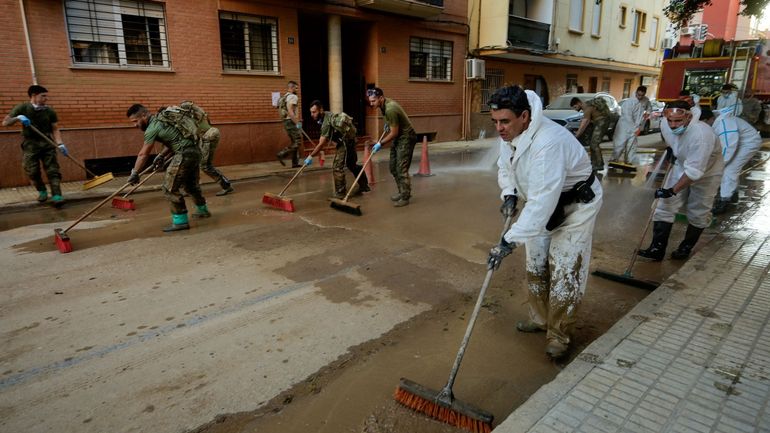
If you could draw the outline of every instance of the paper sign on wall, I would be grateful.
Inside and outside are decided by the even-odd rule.
[[[273,107],[277,107],[278,106],[278,102],[280,98],[280,92],[272,92],[271,95],[272,105]]]

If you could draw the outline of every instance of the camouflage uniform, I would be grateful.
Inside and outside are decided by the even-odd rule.
[[[395,180],[402,200],[409,200],[411,197],[411,181],[409,173],[409,169],[411,164],[413,153],[417,140],[415,131],[407,115],[401,106],[395,101],[385,97],[385,102],[381,108],[382,114],[387,125],[397,125],[399,128],[399,134],[392,142],[390,156],[390,171]]]
[[[286,132],[290,139],[290,145],[278,152],[278,159],[288,156],[290,156],[292,160],[292,166],[297,166],[299,162],[299,149],[302,141],[301,132],[289,116],[288,112],[289,98],[294,99],[298,97],[291,92],[287,92],[280,99],[278,104],[279,112],[281,118]],[[299,108],[297,105],[297,111]]]
[[[346,192],[346,182],[344,169],[347,167],[352,172],[354,176],[358,176],[363,167],[357,164],[356,139],[357,130],[352,123],[352,119],[346,113],[336,113],[326,112],[322,121],[320,135],[335,143],[336,149],[333,165],[333,175],[336,195],[344,195]],[[368,182],[366,174],[362,174],[358,181],[359,191],[369,191]]]
[[[34,185],[37,191],[42,193],[46,191],[46,187],[42,177],[40,165],[41,162],[49,181],[52,196],[61,196],[61,175],[56,153],[57,149],[46,141],[30,128],[24,127],[22,131],[23,140],[22,144],[23,156],[23,169]],[[33,126],[51,138],[53,130],[52,125],[59,121],[55,111],[50,107],[46,106],[41,110],[36,110],[31,103],[27,102],[15,106],[8,116],[13,117],[24,115],[29,118]]]
[[[201,157],[200,150],[193,139],[186,138],[178,128],[164,123],[158,120],[157,116],[152,116],[144,135],[144,143],[150,143],[157,141],[170,149],[174,154],[166,170],[162,189],[166,198],[169,202],[172,214],[178,215],[187,213],[187,209],[183,195],[180,191],[181,186],[192,197],[196,206],[206,206],[206,201],[202,194],[199,184],[199,174]]]
[[[605,168],[600,146],[603,138],[607,133],[610,115],[608,106],[605,101],[600,98],[595,98],[584,102],[585,106],[591,107],[590,114],[590,124],[586,129],[580,138],[584,145],[588,145],[590,149],[591,162],[594,171],[601,170]]]

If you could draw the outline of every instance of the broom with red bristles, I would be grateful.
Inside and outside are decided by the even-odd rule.
[[[303,164],[294,175],[278,195],[267,192],[263,195],[262,203],[274,208],[288,212],[294,212],[295,209],[292,198],[284,197],[284,194],[297,177],[301,174],[307,166],[304,162]],[[320,142],[317,144],[311,139],[303,129],[301,129],[302,132],[309,141],[316,147],[311,151],[310,156],[314,155],[320,147]]]
[[[414,410],[425,414],[439,421],[477,433],[490,433],[494,415],[454,398],[452,388],[484,298],[485,294],[495,269],[490,265],[483,283],[459,350],[450,373],[448,381],[440,392],[423,386],[406,378],[402,378],[394,394],[396,401]],[[501,237],[508,230],[512,217],[508,216],[505,221],[504,227]]]
[[[171,156],[164,161],[162,168],[158,168],[154,170],[144,179],[142,180],[121,197],[114,197],[111,205],[113,208],[125,210],[135,210],[136,208],[135,204],[133,199],[128,198],[128,196],[135,192],[139,188],[146,182],[155,174],[165,169],[171,161]]]

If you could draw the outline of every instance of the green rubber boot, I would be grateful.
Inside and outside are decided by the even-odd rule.
[[[197,210],[193,215],[194,218],[207,218],[211,216],[211,214],[207,208],[206,204],[202,205],[199,205],[201,206],[196,205]]]
[[[59,208],[64,204],[64,200],[62,196],[57,194],[52,196],[52,201],[55,207]]]
[[[37,201],[41,202],[41,203],[46,201],[48,197],[48,194],[46,190],[40,190],[42,191],[38,191],[38,196]]]
[[[175,214],[172,213],[172,224],[169,226],[164,228],[163,231],[168,233],[169,232],[179,231],[183,230],[187,230],[190,228],[189,225],[187,213]]]

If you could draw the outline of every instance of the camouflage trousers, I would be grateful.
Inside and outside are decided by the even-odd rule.
[[[166,170],[162,190],[166,198],[169,202],[172,214],[180,214],[187,213],[187,209],[184,198],[180,190],[181,187],[192,197],[195,204],[199,206],[207,204],[202,194],[199,183],[200,155],[198,149],[188,148],[174,155],[171,160]]]
[[[593,170],[595,171],[604,169],[604,163],[601,151],[600,145],[604,136],[607,134],[609,119],[603,118],[596,121],[592,121],[588,128],[584,132],[581,138],[582,143],[588,146],[590,151],[590,156]]]
[[[408,200],[411,198],[411,179],[409,174],[409,170],[411,165],[413,153],[417,141],[415,133],[407,135],[401,135],[397,137],[391,147],[389,165],[390,171],[396,182],[399,193],[403,199]]]
[[[46,142],[25,138],[22,144],[23,155],[22,158],[23,167],[26,174],[29,177],[37,191],[46,191],[46,186],[42,178],[41,163],[50,183],[51,195],[61,195],[61,178],[60,169],[57,158],[57,148]]]
[[[347,191],[345,175],[344,169],[347,167],[354,176],[358,176],[363,167],[357,163],[358,158],[355,146],[356,146],[355,140],[347,140],[343,145],[337,145],[333,165],[333,176],[335,188],[335,192],[339,194],[345,194]],[[358,182],[360,189],[364,190],[368,185],[367,175],[363,173]]]
[[[216,128],[212,127],[203,135],[200,148],[201,154],[201,158],[200,169],[219,184],[224,189],[229,186],[229,182],[226,178],[213,164],[214,154],[220,140],[220,131]]]
[[[284,119],[283,122],[285,130],[290,140],[290,144],[278,153],[280,157],[290,156],[292,160],[292,165],[297,165],[299,161],[299,151],[302,140],[301,131],[296,126],[296,124],[289,119]]]

